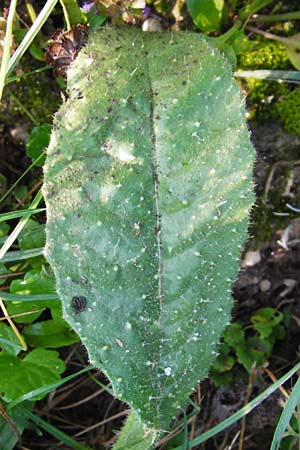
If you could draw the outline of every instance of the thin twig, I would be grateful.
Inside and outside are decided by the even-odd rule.
[[[24,198],[19,201],[14,207],[13,210],[17,210],[19,207],[24,205],[24,204],[38,188],[42,185],[43,181],[44,180],[39,180],[29,191],[24,197]]]
[[[97,423],[92,425],[92,426],[85,428],[85,430],[79,432],[74,435],[73,437],[78,437],[89,432],[90,431],[103,425],[113,420],[123,416],[127,416],[128,414],[128,410],[124,410],[126,411],[122,411],[112,416]]]
[[[24,351],[28,350],[27,349],[27,345],[23,337],[18,330],[8,313],[4,304],[3,300],[0,297],[0,306],[4,315],[6,319],[9,323],[19,341]]]
[[[58,410],[64,410],[73,408],[79,406],[88,401],[96,397],[106,391],[103,389],[99,389],[99,390],[80,400],[71,404],[55,408]]]
[[[254,364],[249,375],[248,385],[247,386],[246,397],[244,403],[244,408],[250,401],[251,396],[253,389],[253,383],[256,372],[256,368]],[[243,416],[242,421],[240,436],[239,441],[239,450],[243,450],[244,439],[245,435],[246,425],[246,417],[248,416]]]
[[[268,368],[264,367],[263,369],[265,372],[269,377],[273,383],[274,383],[279,380],[276,377]],[[288,393],[283,386],[280,386],[279,389],[284,396],[287,400],[289,399],[289,395]]]

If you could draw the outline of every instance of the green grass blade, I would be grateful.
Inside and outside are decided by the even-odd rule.
[[[82,15],[81,10],[76,0],[60,0],[60,2],[62,6],[64,15],[68,30],[70,30],[72,26],[74,26],[82,22]]]
[[[293,367],[293,368],[254,399],[248,404],[213,428],[192,440],[189,444],[189,450],[201,444],[230,426],[237,421],[248,414],[263,401],[267,398],[274,392],[290,378],[300,369],[300,363],[299,363]],[[172,450],[183,450],[183,446],[179,446]]]
[[[7,95],[10,96],[19,108],[21,113],[25,115],[35,126],[39,126],[39,122],[38,118],[36,118],[24,104],[24,103],[19,100],[17,96],[14,95],[11,91],[7,89],[6,92]]]
[[[259,15],[250,19],[251,22],[260,22],[264,23],[273,22],[283,21],[298,20],[300,19],[300,11],[295,11],[291,12],[279,14],[269,15]]]
[[[88,372],[88,376],[90,380],[99,386],[106,391],[109,395],[114,396],[112,389],[111,389],[106,385],[100,382],[93,374],[89,373]],[[75,352],[76,356],[81,363],[81,364],[85,364],[84,360],[80,354],[81,353]]]
[[[300,397],[300,379],[299,377],[291,393],[283,411],[281,415],[275,431],[273,437],[271,448],[270,450],[275,450],[279,449],[279,445],[288,426],[291,418],[299,401]]]
[[[10,59],[7,65],[6,76],[8,76],[14,69],[39,32],[51,13],[55,6],[58,0],[47,0],[47,1],[37,18],[37,19],[33,24],[27,33],[17,49],[13,55]]]
[[[94,367],[90,365],[81,370],[58,381],[54,383],[48,384],[39,388],[33,390],[21,396],[9,404],[9,409],[13,408],[14,407],[18,404],[23,402],[27,400],[31,400],[35,397],[41,395],[39,394],[43,394],[45,395],[49,393],[63,385],[67,382],[93,369]]]
[[[240,70],[235,72],[235,77],[242,78],[248,78],[265,79],[270,80],[291,82],[295,82],[300,83],[300,71],[296,71],[274,70],[260,70],[244,71]]]
[[[18,81],[29,76],[38,74],[39,73],[52,69],[53,69],[53,67],[49,65],[48,65],[32,71],[27,72],[14,76],[13,76],[6,78],[6,82],[5,85],[7,85],[15,81]]]
[[[91,448],[85,445],[83,445],[77,442],[72,438],[45,421],[33,413],[28,411],[27,409],[23,408],[24,414],[25,415],[33,422],[41,428],[56,438],[61,441],[71,449],[78,450],[92,450]]]
[[[41,256],[44,254],[44,248],[34,248],[36,249],[31,249],[19,251],[12,251],[5,254],[6,255],[1,258],[1,263],[8,263],[17,261],[21,260],[25,260],[32,257]]]
[[[0,223],[4,221],[6,221],[18,218],[30,216],[34,214],[36,214],[40,212],[45,211],[45,208],[38,208],[36,209],[32,209],[22,210],[4,213],[0,214]]]
[[[44,153],[41,153],[32,163],[13,184],[9,189],[9,190],[5,192],[5,193],[0,199],[0,204],[4,201],[6,197],[10,194],[17,185],[25,176],[44,156]]]
[[[184,416],[184,428],[183,443],[182,450],[188,450],[189,446],[188,426],[188,422],[186,413],[185,411],[183,412]]]
[[[5,85],[5,81],[9,59],[12,43],[12,36],[13,22],[16,10],[17,0],[11,0],[7,22],[6,31],[5,35],[3,53],[0,71],[0,101],[1,101],[3,90]]]
[[[12,294],[4,292],[0,292],[0,297],[7,302],[17,302],[15,301],[24,302],[32,302],[45,301],[58,300],[58,298],[57,294],[40,294],[30,295]]]
[[[3,263],[3,258],[5,254],[11,246],[27,223],[30,217],[31,216],[22,217],[18,224],[13,231],[8,237],[0,250],[0,259]],[[40,190],[31,203],[29,208],[36,209],[40,202],[42,201],[43,197],[43,196]]]
[[[251,1],[246,3],[245,7],[241,9],[239,13],[239,17],[243,20],[248,20],[249,17],[253,14],[257,12],[268,5],[269,4],[273,2],[273,0],[253,0]]]

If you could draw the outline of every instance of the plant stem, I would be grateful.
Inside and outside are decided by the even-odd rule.
[[[12,97],[12,98],[22,111],[36,127],[39,123],[38,121],[33,115],[26,107],[11,91],[7,91],[7,94]]]
[[[7,21],[5,37],[4,44],[2,61],[0,71],[0,103],[2,97],[8,65],[12,42],[12,34],[13,22],[16,10],[17,0],[11,0]]]
[[[296,12],[291,12],[282,14],[266,15],[256,15],[252,17],[249,21],[252,22],[261,22],[265,23],[272,22],[284,21],[295,20],[299,20],[300,18],[300,11],[294,11]]]
[[[278,36],[263,30],[261,30],[255,27],[249,26],[245,27],[250,31],[261,35],[268,39],[269,39],[280,42],[284,45],[288,46],[297,50],[299,49],[300,45],[299,39],[296,38],[298,37],[292,36],[287,38],[285,37]]]

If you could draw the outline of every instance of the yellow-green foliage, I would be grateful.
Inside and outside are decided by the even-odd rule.
[[[276,82],[266,80],[250,79],[245,80],[245,87],[248,93],[248,99],[251,106],[251,116],[261,120],[265,120],[278,117],[278,113],[277,108],[273,106],[280,98],[288,93],[287,85]],[[251,51],[245,52],[239,56],[239,69],[258,70],[262,69],[266,70],[285,69],[289,67],[289,61],[284,46],[278,42],[262,40],[259,38],[253,42],[253,47]]]
[[[296,88],[287,95],[281,101],[277,103],[277,110],[279,114],[281,120],[286,130],[293,134],[300,135],[300,89]]]
[[[284,69],[288,68],[290,65],[285,48],[281,43],[272,41],[261,41],[261,39],[257,39],[257,40],[253,42],[253,47],[251,51],[244,53],[239,56],[239,68],[244,69],[266,69],[264,70]]]
[[[8,121],[13,122],[18,122],[20,119],[20,114],[26,117],[26,111],[30,113],[37,122],[42,123],[50,123],[52,120],[52,116],[57,109],[60,102],[59,88],[56,89],[56,83],[49,77],[49,73],[41,73],[31,77],[25,77],[14,83],[7,86],[7,90],[4,99],[4,104],[9,111],[9,115],[5,112],[5,108],[0,113],[0,122],[7,123]],[[24,72],[29,71],[28,67],[26,64],[21,68]]]
[[[300,88],[296,89],[290,92],[286,83],[281,83],[265,80],[261,80],[249,78],[245,82],[245,88],[248,93],[248,99],[251,109],[251,116],[260,120],[275,119],[279,119],[283,124],[286,130],[293,134],[300,134]],[[258,39],[253,44],[253,48],[250,52],[245,52],[239,56],[239,68],[244,69],[251,69],[255,70],[264,69],[274,70],[279,69],[285,69],[289,67],[289,61],[284,46],[277,42],[271,41],[264,41]]]
[[[277,110],[274,106],[280,97],[285,96],[288,92],[288,86],[284,83],[279,83],[275,81],[263,80],[248,78],[245,84],[248,95],[247,97],[249,102],[251,106],[251,116],[257,118],[261,120],[265,120],[275,118],[278,116]]]

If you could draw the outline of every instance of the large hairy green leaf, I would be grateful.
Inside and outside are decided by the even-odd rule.
[[[238,263],[241,247],[246,237],[248,212],[253,200],[251,173],[254,156],[244,119],[244,105],[228,63],[196,33],[144,33],[135,29],[117,29],[106,27],[90,34],[89,41],[70,70],[68,82],[70,96],[56,115],[45,167],[44,193],[48,212],[46,253],[57,280],[57,290],[63,302],[64,316],[80,336],[87,348],[91,362],[107,374],[117,396],[131,405],[146,424],[158,429],[166,429],[179,408],[184,406],[193,388],[208,372],[211,362],[216,357],[219,337],[230,319],[232,282],[238,273]]]

